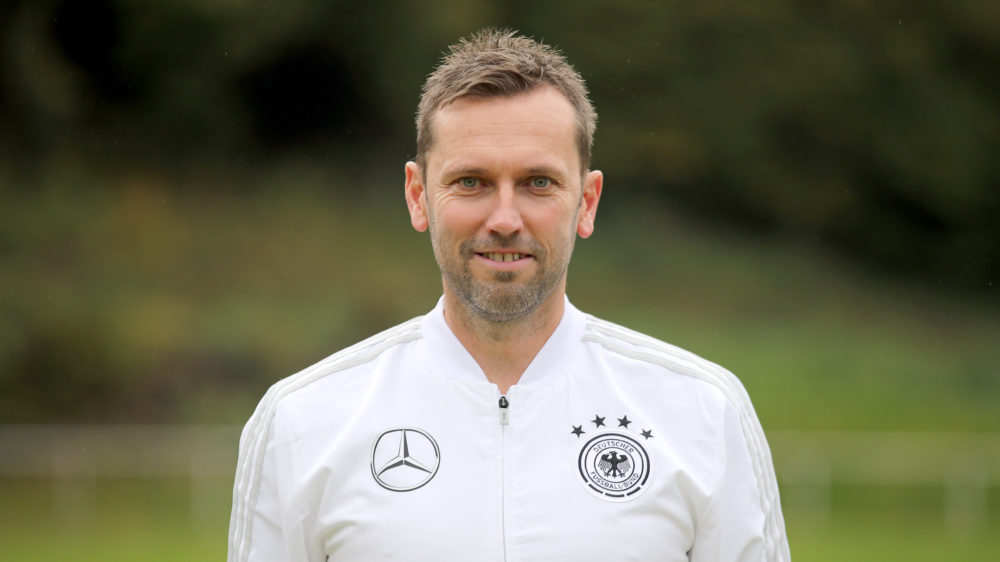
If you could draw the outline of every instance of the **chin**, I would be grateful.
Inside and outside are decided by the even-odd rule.
[[[472,296],[468,301],[472,308],[482,317],[491,321],[498,322],[516,320],[527,316],[536,310],[544,300],[537,295],[529,292],[513,290],[506,291],[502,289],[493,288]]]

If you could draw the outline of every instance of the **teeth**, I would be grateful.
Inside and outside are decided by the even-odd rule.
[[[490,252],[485,254],[490,260],[501,262],[510,262],[515,261],[520,259],[524,256],[519,253],[508,253]]]

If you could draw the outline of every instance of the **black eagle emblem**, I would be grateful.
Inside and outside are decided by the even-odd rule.
[[[617,450],[601,456],[597,467],[602,471],[605,477],[613,478],[622,477],[629,473],[632,467],[631,461],[627,455],[623,454],[619,456]]]

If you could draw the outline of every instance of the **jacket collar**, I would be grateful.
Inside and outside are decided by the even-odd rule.
[[[421,321],[421,331],[427,347],[429,361],[433,369],[446,378],[488,383],[485,374],[465,347],[460,342],[444,319],[444,302],[442,297],[434,308]],[[558,326],[529,365],[516,386],[531,386],[548,383],[564,375],[574,353],[579,352],[575,347],[581,340],[585,324],[585,315],[577,309],[565,298],[565,303],[563,316]]]

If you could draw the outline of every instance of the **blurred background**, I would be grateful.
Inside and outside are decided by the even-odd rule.
[[[421,83],[450,42],[484,26],[509,26],[561,49],[587,80],[600,117],[593,161],[607,177],[594,237],[577,245],[568,293],[579,308],[692,350],[734,371],[748,388],[771,441],[795,560],[1000,560],[1000,382],[995,351],[1000,338],[1000,189],[1000,4],[974,0],[903,2],[759,0],[755,2],[443,0],[233,2],[110,0],[10,0],[0,5],[0,560],[203,560],[224,558],[238,431],[270,384],[360,339],[432,308],[441,283],[426,236],[411,231],[402,197],[403,163],[414,155],[413,119]]]

